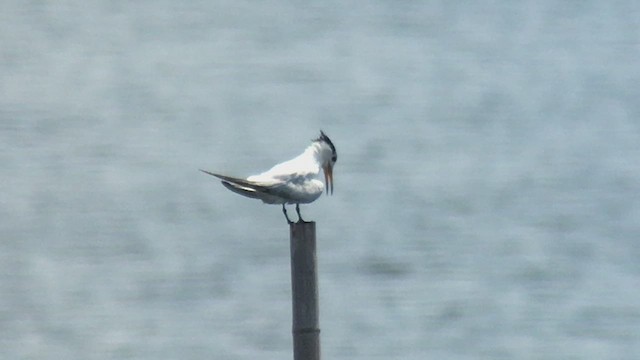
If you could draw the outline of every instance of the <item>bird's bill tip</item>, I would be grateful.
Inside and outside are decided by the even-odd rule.
[[[332,167],[329,163],[323,167],[325,179],[325,185],[326,193],[329,194],[329,189],[332,195],[333,193],[333,174]]]

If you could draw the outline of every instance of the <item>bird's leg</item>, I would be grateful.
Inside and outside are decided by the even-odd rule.
[[[305,222],[302,218],[300,212],[299,204],[296,204],[296,211],[298,215],[298,223],[305,223]]]
[[[282,210],[287,221],[287,223],[290,225],[294,223],[288,218],[287,212],[285,206],[285,204],[282,204]]]

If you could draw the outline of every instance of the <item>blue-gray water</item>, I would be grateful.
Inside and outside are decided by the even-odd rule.
[[[251,175],[299,153],[322,128],[333,140],[339,152],[334,195],[302,208],[303,215],[317,221],[322,345],[324,359],[636,359],[640,357],[640,7],[636,1],[437,1],[307,2],[267,1],[2,2],[0,20],[0,358],[13,359],[291,359],[291,314],[288,230],[279,208],[236,196],[196,169],[203,168],[238,176]]]

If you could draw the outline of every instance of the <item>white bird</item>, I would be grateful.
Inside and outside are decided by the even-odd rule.
[[[244,179],[236,178],[214,173],[200,169],[203,172],[221,179],[222,184],[230,190],[244,196],[261,200],[268,204],[282,204],[282,210],[288,223],[292,223],[287,214],[285,204],[296,204],[296,211],[298,215],[298,222],[304,222],[300,214],[299,204],[313,203],[321,194],[325,188],[328,195],[330,189],[333,194],[333,167],[337,160],[337,153],[335,147],[329,137],[321,131],[320,136],[311,143],[302,154],[292,159],[276,165],[267,171]],[[325,183],[319,180],[320,168],[324,173]]]

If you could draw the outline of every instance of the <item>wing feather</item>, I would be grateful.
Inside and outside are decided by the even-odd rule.
[[[221,179],[222,184],[230,190],[244,196],[257,199],[260,199],[266,202],[271,203],[278,202],[276,198],[280,198],[284,195],[281,190],[283,183],[279,182],[273,183],[269,183],[247,180],[215,173],[200,169],[204,173]]]
[[[267,189],[273,185],[242,179],[214,173],[201,169],[199,170],[205,173],[214,176],[224,181],[242,186],[243,187],[249,187],[254,188],[257,190]]]

